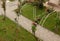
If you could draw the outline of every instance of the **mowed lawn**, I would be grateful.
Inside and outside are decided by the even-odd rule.
[[[35,37],[29,32],[25,30],[25,29],[20,26],[19,26],[15,23],[9,19],[7,17],[5,21],[1,20],[4,18],[1,16],[0,17],[0,41],[36,41]]]
[[[56,14],[57,16],[56,12],[55,12],[51,14],[46,21],[43,26],[51,31],[52,31],[60,35],[60,27],[59,25],[56,29]],[[22,6],[22,15],[26,17],[31,20],[34,20],[35,17],[33,17],[34,13],[33,15],[33,8],[36,8],[31,4],[24,4],[26,5]],[[40,17],[42,19],[43,18],[42,22],[41,20],[40,23],[41,21],[40,25],[41,25],[47,14],[46,13],[45,9],[41,9],[37,8],[36,11],[36,17]],[[57,31],[56,32],[56,30],[57,30]]]
[[[56,24],[57,20],[56,22],[57,17],[57,13],[55,12],[53,13],[49,16],[44,24],[44,28],[45,27],[54,32],[60,35],[60,23],[59,21],[59,26],[58,24],[56,29]]]
[[[22,15],[28,18],[28,19],[34,20],[35,18],[39,16],[40,18],[45,15],[45,12],[44,9],[40,9],[35,7],[35,6],[33,6],[32,4],[26,3],[24,6],[22,6]],[[35,11],[34,9],[36,9],[36,12]],[[36,17],[34,17],[36,15]],[[36,13],[36,14],[35,14]]]

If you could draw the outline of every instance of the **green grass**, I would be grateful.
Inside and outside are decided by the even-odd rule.
[[[22,11],[23,13],[21,14],[28,18],[32,20],[33,20],[33,6],[28,4],[26,4],[22,7]]]
[[[26,3],[23,7],[22,5],[22,15],[28,18],[29,19],[34,20],[35,17],[33,17],[34,13],[33,15],[33,8],[35,8],[32,4],[30,4]],[[45,13],[44,9],[42,9],[36,8],[36,17],[38,16],[42,17]]]
[[[44,24],[44,28],[45,27],[54,32],[60,35],[60,27],[59,25],[56,29],[55,25],[56,27],[56,19],[57,13],[55,12],[56,13],[52,13],[48,18]]]
[[[56,31],[56,28],[55,29],[56,23],[56,19],[55,21],[56,17],[56,14],[57,16],[56,12],[54,13],[52,13],[48,18],[44,24],[44,27],[58,34],[60,34],[60,26],[56,27],[58,28],[57,30],[59,31]],[[34,20],[33,15],[33,10],[34,6],[31,4],[24,4],[26,5],[22,6],[22,15],[26,17],[31,20]],[[45,9],[41,9],[37,8],[36,12],[36,16],[39,16],[41,19],[44,15],[45,16],[41,22],[40,25],[41,25],[47,14],[46,15]]]
[[[4,18],[1,16],[0,17],[0,41],[36,41],[35,37],[30,33],[20,26],[18,28],[18,25],[9,19],[7,17],[5,21],[1,20]]]

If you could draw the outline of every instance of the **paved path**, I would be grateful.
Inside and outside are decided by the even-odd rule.
[[[36,36],[43,40],[44,41],[60,41],[60,36],[56,34],[55,34],[52,32],[44,28],[39,25],[37,25],[37,27]],[[20,17],[19,15],[19,20],[18,21],[19,25],[20,25],[30,32],[31,32],[31,27],[32,21],[21,15]],[[7,11],[5,12],[7,12],[6,16],[12,20],[15,21],[14,18],[18,17],[17,16],[15,13],[16,12],[11,11],[14,9],[13,8],[14,7],[15,10],[16,7],[14,6],[12,7],[10,7],[7,3],[8,7],[7,5]],[[11,4],[10,3],[10,5],[11,5]],[[0,11],[1,11],[1,10],[0,9]],[[3,12],[3,11],[2,10],[2,12]],[[0,14],[1,14],[1,13],[0,12]],[[12,10],[11,10],[11,9],[12,9]]]

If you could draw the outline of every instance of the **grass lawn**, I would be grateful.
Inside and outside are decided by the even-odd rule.
[[[21,27],[22,26],[17,27],[17,26],[18,25],[9,19],[7,17],[5,21],[1,20],[4,18],[1,16],[0,17],[0,41],[36,41],[35,37],[30,33]]]
[[[55,27],[56,25],[56,19],[55,21],[56,17],[57,14],[56,13],[52,13],[52,15],[50,15],[44,24],[44,27],[58,34],[60,34],[60,26],[57,27],[57,29],[58,27],[57,32]],[[34,20],[33,14],[33,10],[34,6],[31,4],[25,4],[22,8],[22,15],[26,17],[31,20]],[[41,24],[43,21],[46,16],[46,14],[45,9],[41,9],[37,8],[36,12],[36,16],[39,16],[41,18],[44,16],[43,20],[42,19]]]
[[[44,28],[45,27],[54,32],[60,35],[60,24],[56,29],[55,25],[56,27],[56,19],[57,13],[52,13],[48,18],[44,24]]]
[[[22,5],[22,15],[23,15],[29,19],[34,20],[35,17],[32,16],[35,15],[34,13],[33,15],[33,8],[36,8],[36,18],[38,16],[40,16],[40,19],[45,13],[44,9],[40,9],[35,7],[31,4],[26,3],[23,7]]]

